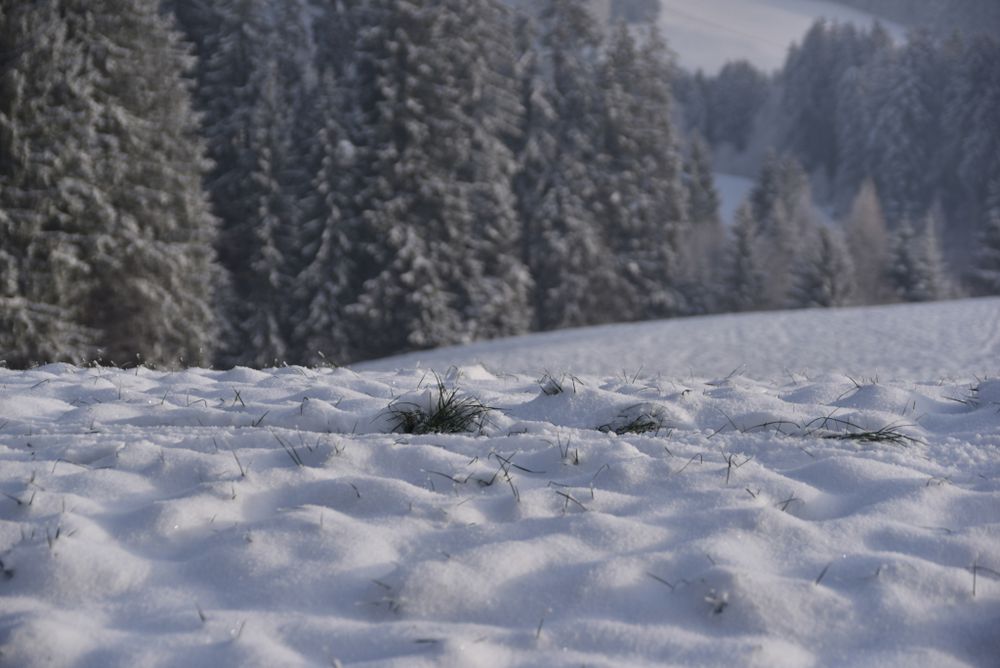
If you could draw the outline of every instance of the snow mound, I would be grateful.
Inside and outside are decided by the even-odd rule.
[[[622,665],[991,665],[1000,654],[1000,391],[995,381],[921,382],[827,375],[675,377],[646,373],[546,377],[469,364],[443,373],[302,369],[162,372],[58,366],[0,375],[0,660],[16,666],[157,665],[617,666]],[[391,407],[409,399],[431,411],[443,387],[492,409],[464,433],[412,435],[392,432]]]

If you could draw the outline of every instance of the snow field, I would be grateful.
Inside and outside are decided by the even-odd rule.
[[[304,369],[160,372],[52,365],[24,372],[0,371],[0,664],[23,666],[170,665],[211,666],[357,666],[884,665],[989,666],[1000,652],[1000,380],[874,382],[831,373],[755,379],[737,375],[702,378],[636,374],[574,376],[500,373],[475,365],[442,372],[441,383],[494,408],[478,433],[417,436],[393,433],[389,406],[434,404],[436,376],[424,370],[370,371]],[[890,441],[863,441],[859,433],[884,429]]]
[[[713,74],[730,61],[747,60],[764,71],[774,71],[781,67],[792,43],[800,40],[814,22],[819,19],[854,24],[866,28],[879,18],[874,15],[835,3],[821,0],[700,0],[661,0],[660,28],[673,50],[678,54],[679,64],[693,71],[699,69]],[[883,19],[883,23],[895,37],[902,37],[904,29]]]

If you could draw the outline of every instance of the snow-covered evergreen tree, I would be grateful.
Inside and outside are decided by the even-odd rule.
[[[86,39],[94,74],[94,101],[100,110],[95,138],[96,172],[114,215],[91,231],[94,275],[87,305],[88,324],[101,331],[101,343],[106,358],[121,363],[139,360],[157,364],[206,364],[211,358],[216,339],[213,306],[216,277],[212,247],[216,227],[200,182],[207,168],[187,85],[182,77],[192,64],[172,27],[155,0],[104,0],[90,3],[73,16]]]
[[[81,44],[72,38],[56,4],[23,2],[0,1],[0,359],[9,366],[22,367],[32,363],[59,360],[77,361],[92,357],[97,333],[85,328],[83,308],[91,269],[85,257],[87,224],[108,214],[104,194],[97,184],[90,145],[96,110],[91,100],[91,81]]]
[[[684,180],[687,192],[688,211],[687,216],[689,223],[682,228],[679,240],[678,263],[678,287],[684,299],[684,313],[690,315],[710,313],[719,307],[716,294],[726,237],[726,233],[719,216],[719,195],[715,185],[708,145],[696,134],[689,141],[689,152],[684,164]]]
[[[754,187],[748,197],[749,208],[758,256],[767,273],[763,299],[767,308],[781,308],[786,305],[793,280],[792,274],[807,237],[812,228],[812,206],[808,177],[798,163],[790,157],[771,153],[764,161]]]
[[[513,80],[505,81],[489,55],[510,44],[491,45],[490,41],[512,33],[499,23],[503,15],[492,0],[454,1],[420,5],[404,0],[378,0],[369,4],[365,28],[359,32],[357,78],[350,84],[360,91],[355,138],[365,170],[357,202],[363,228],[358,265],[366,271],[357,302],[347,310],[362,355],[368,356],[455,343],[478,337],[523,331],[526,321],[529,277],[516,258],[520,242],[510,187],[511,156],[502,139],[504,118],[511,127],[517,114],[507,114],[507,104],[518,104]]]
[[[290,314],[295,357],[310,363],[329,361],[341,363],[351,359],[350,337],[345,327],[344,308],[353,301],[358,289],[352,247],[358,236],[351,196],[355,186],[353,178],[356,149],[349,139],[343,122],[349,105],[347,92],[341,87],[332,67],[324,75],[311,100],[310,112],[303,117],[313,136],[312,145],[306,153],[306,163],[313,176],[308,190],[302,200],[302,223],[298,236],[301,268],[295,277],[292,292],[293,301]]]
[[[965,44],[956,73],[944,95],[947,101],[943,126],[946,134],[944,159],[946,166],[944,170],[946,194],[950,200],[949,242],[962,250],[973,248],[983,228],[991,225],[991,183],[1000,179],[1000,40],[996,36],[980,35]]]
[[[816,232],[814,245],[806,250],[800,257],[796,268],[791,296],[791,306],[800,308],[843,306],[849,304],[854,292],[854,274],[850,256],[844,243],[836,231],[823,225],[819,225]]]
[[[242,363],[262,365],[295,360],[290,342],[292,326],[289,322],[292,278],[301,270],[298,255],[299,202],[310,179],[295,140],[311,73],[310,37],[301,2],[273,3],[266,0],[221,0],[213,6],[218,26],[205,42],[199,91],[209,154],[215,164],[207,183],[221,226],[218,242],[219,258],[229,277],[229,288],[225,293],[222,310],[229,326],[221,359],[225,364]]]
[[[936,158],[941,154],[940,139],[943,135],[940,125],[943,102],[941,92],[945,88],[947,77],[941,55],[929,34],[915,33],[882,73],[882,99],[870,130],[873,140],[871,169],[883,203],[886,216],[891,225],[905,218],[919,218],[927,212],[936,197],[942,163]]]
[[[845,111],[840,96],[842,79],[851,69],[863,67],[891,46],[891,38],[885,30],[877,24],[867,31],[860,30],[850,23],[830,24],[822,19],[813,25],[801,43],[791,49],[782,74],[785,147],[800,159],[809,171],[822,170],[828,180],[835,179],[845,152],[839,144],[836,110]]]
[[[599,100],[595,72],[600,36],[585,0],[545,0],[540,9],[540,48],[539,71],[546,84],[544,88],[545,101],[531,106],[533,125],[528,128],[528,148],[535,152],[527,166],[534,172],[521,175],[521,182],[533,180],[532,206],[520,205],[525,216],[529,268],[535,283],[534,301],[538,327],[546,329],[583,325],[611,320],[606,307],[615,298],[608,279],[614,270],[602,238],[600,222],[593,207],[597,195],[595,174],[600,138]],[[522,152],[521,165],[527,164]]]
[[[676,314],[682,309],[677,288],[679,237],[687,222],[686,192],[682,180],[682,167],[670,117],[669,62],[666,57],[665,46],[655,33],[651,33],[641,47],[637,45],[627,27],[621,23],[610,39],[600,72],[600,88],[602,92],[602,143],[595,176],[597,187],[596,205],[604,236],[617,268],[608,278],[613,284],[610,301],[604,309],[608,316],[616,320],[656,318]]]
[[[214,228],[200,184],[205,165],[183,74],[191,62],[154,0],[81,2],[67,0],[57,3],[34,3],[4,10],[4,17],[19,21],[18,29],[31,28],[22,35],[20,60],[5,71],[10,83],[18,82],[4,115],[14,159],[23,165],[2,189],[6,198],[26,197],[14,207],[4,206],[6,219],[18,230],[17,302],[28,306],[15,316],[16,337],[39,336],[40,341],[27,344],[41,358],[78,357],[82,351],[79,332],[88,331],[97,353],[114,362],[197,363],[208,360],[215,340],[211,299],[215,279],[211,246]]]
[[[720,286],[718,301],[728,310],[740,312],[768,308],[770,304],[766,291],[767,285],[766,267],[760,253],[757,226],[751,205],[746,202],[737,210],[735,223],[731,229],[731,237],[726,250],[725,269]]]
[[[976,289],[984,294],[995,295],[1000,295],[1000,176],[994,182],[987,201],[988,221],[980,233],[978,248],[973,275],[973,282]]]
[[[933,217],[929,217],[922,230],[918,231],[905,219],[897,228],[892,239],[890,261],[888,272],[889,279],[898,299],[906,302],[918,302],[938,300],[946,297],[948,292],[943,264],[938,247]]]

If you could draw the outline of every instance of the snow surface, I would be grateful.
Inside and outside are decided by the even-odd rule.
[[[661,0],[662,9],[659,24],[672,49],[678,54],[678,63],[685,68],[715,73],[728,61],[745,59],[766,71],[778,70],[784,62],[789,46],[802,38],[812,24],[820,18],[867,27],[878,18],[873,15],[831,2],[818,0]],[[901,37],[905,31],[898,25],[882,20],[891,34]]]
[[[431,406],[438,380],[425,369],[391,370],[401,359],[350,369],[188,370],[176,373],[51,365],[24,372],[0,370],[0,665],[23,666],[735,666],[996,666],[1000,648],[1000,383],[974,374],[998,371],[1000,300],[982,300],[921,306],[713,318],[576,331],[423,356],[426,361],[463,365],[440,373],[440,382],[495,409],[476,434],[414,436],[394,433],[389,407]],[[660,425],[651,433],[614,433],[637,421]],[[895,440],[861,441],[860,431],[885,429]],[[547,365],[555,382],[537,383]]]
[[[709,316],[559,331],[415,353],[357,365],[357,369],[384,370],[419,366],[440,369],[477,364],[509,372],[538,373],[543,370],[606,375],[638,372],[676,377],[715,377],[737,371],[759,378],[778,378],[792,374],[844,373],[857,377],[876,377],[929,382],[944,379],[966,379],[1000,373],[1000,298],[863,308],[826,309]]]
[[[713,174],[716,189],[719,196],[719,216],[724,225],[729,226],[734,225],[736,212],[750,194],[755,184],[753,178],[717,172]]]

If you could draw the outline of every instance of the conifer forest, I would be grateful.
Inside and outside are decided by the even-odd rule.
[[[14,369],[52,361],[169,367],[348,363],[408,351],[544,330],[722,312],[844,306],[1000,294],[1000,43],[995,32],[914,30],[896,40],[882,27],[818,22],[789,52],[782,70],[764,73],[747,62],[733,62],[713,73],[683,71],[651,22],[648,2],[621,3],[611,25],[595,19],[586,0],[139,0],[0,0],[0,360]],[[713,174],[720,161],[742,165],[755,175],[755,184],[731,223],[722,219]]]

